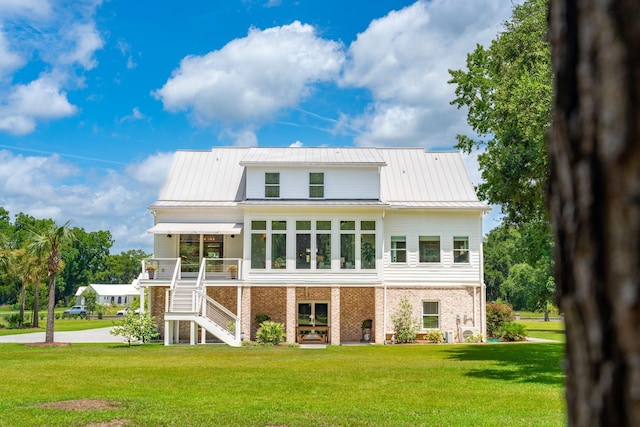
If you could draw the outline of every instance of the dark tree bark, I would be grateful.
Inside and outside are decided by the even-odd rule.
[[[559,303],[565,314],[567,334],[567,377],[566,392],[569,426],[640,426],[640,2],[636,0],[551,0],[550,25],[555,86],[554,109],[549,143],[551,166],[550,206],[556,242],[556,279]]]

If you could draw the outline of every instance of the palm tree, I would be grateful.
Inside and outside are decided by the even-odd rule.
[[[52,343],[54,340],[54,312],[56,300],[55,296],[56,278],[57,273],[64,267],[60,252],[61,248],[73,239],[73,235],[72,231],[69,227],[71,221],[67,221],[64,225],[58,226],[54,223],[40,232],[32,232],[32,241],[30,245],[35,252],[41,254],[47,254],[46,262],[49,281],[49,296],[46,328],[45,343]]]

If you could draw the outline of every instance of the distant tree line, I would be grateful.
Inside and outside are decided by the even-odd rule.
[[[56,276],[55,295],[55,303],[67,305],[79,287],[94,283],[131,283],[140,273],[141,260],[151,256],[140,249],[134,249],[118,254],[110,254],[114,241],[109,231],[102,230],[89,232],[80,227],[69,227],[71,238],[60,246],[60,266]],[[30,310],[36,302],[42,309],[48,302],[48,286],[43,286],[37,296],[35,283],[46,283],[48,277],[47,260],[33,248],[34,236],[41,235],[56,225],[52,219],[39,219],[24,213],[17,213],[12,221],[8,211],[0,206],[0,304],[19,304],[22,312],[26,306]]]

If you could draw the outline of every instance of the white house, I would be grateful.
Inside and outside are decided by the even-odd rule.
[[[148,310],[161,322],[159,328],[167,345],[187,338],[192,344],[214,336],[231,345],[239,345],[241,336],[253,337],[257,328],[256,316],[265,315],[285,325],[287,342],[326,342],[334,345],[367,339],[380,344],[393,339],[394,327],[391,318],[402,298],[408,299],[424,333],[437,328],[451,341],[461,341],[470,334],[485,333],[485,293],[482,264],[482,216],[490,208],[478,200],[459,152],[429,152],[416,148],[232,148],[177,152],[159,199],[149,207],[154,219],[154,258],[145,261],[139,284],[149,288]]]
[[[131,284],[91,284],[86,287],[79,287],[75,294],[76,298],[76,303],[79,305],[85,305],[85,297],[82,295],[85,290],[90,289],[94,290],[97,295],[97,303],[108,305],[126,305],[132,302],[135,298],[140,297],[140,290]]]

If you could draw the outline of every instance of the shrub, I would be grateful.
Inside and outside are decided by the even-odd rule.
[[[430,331],[426,334],[425,335],[425,340],[432,343],[440,343],[444,342],[444,338],[442,332],[438,330],[433,330],[435,331]]]
[[[391,317],[391,319],[394,324],[395,339],[397,343],[408,343],[415,342],[416,340],[419,327],[418,325],[418,321],[413,315],[413,308],[407,298],[402,298],[398,304],[398,307]]]
[[[18,328],[22,326],[23,320],[18,312],[14,314],[10,314],[6,316],[5,315],[5,320],[7,323],[9,329],[14,329]]]
[[[121,324],[114,327],[110,332],[112,335],[122,335],[129,345],[130,346],[133,341],[148,342],[159,336],[159,334],[156,328],[153,317],[148,317],[144,314],[136,314],[132,312],[128,312],[125,316]]]
[[[498,331],[505,323],[515,321],[515,313],[510,305],[502,302],[494,302],[492,303],[487,303],[486,308],[486,315],[487,335],[490,337],[498,337]]]
[[[527,333],[524,325],[519,323],[513,322],[508,322],[502,325],[498,331],[498,336],[501,341],[522,341],[526,340]]]
[[[260,326],[256,333],[256,340],[258,343],[276,345],[284,341],[285,334],[284,329],[284,325],[281,323],[277,323],[269,321],[264,321]]]
[[[271,317],[265,314],[259,314],[255,316],[255,321],[257,325],[261,325],[263,322],[272,320],[271,319]]]
[[[469,336],[465,339],[465,343],[478,343],[482,342],[483,338],[483,335],[481,334],[476,334],[474,335]]]

